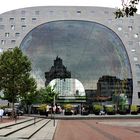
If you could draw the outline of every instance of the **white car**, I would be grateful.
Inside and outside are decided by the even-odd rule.
[[[105,111],[101,110],[99,114],[100,115],[105,115]]]

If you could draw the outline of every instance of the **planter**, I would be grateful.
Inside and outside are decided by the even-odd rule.
[[[100,112],[94,112],[95,115],[99,115]]]
[[[139,113],[137,112],[131,112],[132,115],[137,115]]]
[[[107,115],[115,115],[115,112],[107,112]]]
[[[72,112],[65,112],[64,115],[72,115]]]
[[[81,115],[89,115],[89,112],[87,111],[83,111]]]
[[[39,111],[40,115],[46,115],[46,112],[40,111],[40,113]]]
[[[119,114],[122,115],[126,115],[127,114],[125,110],[125,112],[123,111],[119,111]]]

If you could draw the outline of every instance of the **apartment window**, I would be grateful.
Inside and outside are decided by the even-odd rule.
[[[4,52],[3,51],[3,48],[0,48],[0,53]]]
[[[138,58],[136,57],[134,57],[134,61],[138,61]]]
[[[130,23],[134,23],[134,19],[130,19],[129,22]]]
[[[40,14],[40,11],[35,11],[35,14],[38,15]]]
[[[53,14],[54,11],[49,11],[50,14]]]
[[[32,18],[32,21],[36,21],[37,19],[36,18]]]
[[[128,41],[129,46],[130,45],[133,45],[133,41]]]
[[[3,30],[5,26],[4,25],[0,25],[0,29]]]
[[[26,11],[24,10],[22,10],[21,13],[23,15],[25,15]]]
[[[138,38],[138,33],[136,33],[135,35],[134,33],[134,38]]]
[[[138,42],[138,43],[140,47],[140,42]]]
[[[81,11],[77,11],[77,14],[80,15],[81,13]]]
[[[21,18],[21,22],[24,22],[25,20],[25,18]]]
[[[12,22],[14,21],[14,18],[10,18],[9,21]]]
[[[125,37],[129,37],[129,34],[127,33],[124,34]]]
[[[66,14],[69,12],[67,10],[63,10],[63,13]]]
[[[10,33],[5,33],[5,37],[9,37]]]
[[[14,30],[15,30],[15,25],[11,25],[11,29]]]
[[[132,26],[128,26],[129,31],[132,31],[133,29],[133,27]]]
[[[121,19],[119,19],[119,23],[123,23],[123,20]]]
[[[95,11],[91,11],[91,13],[95,13]]]
[[[4,21],[3,20],[3,18],[0,18],[0,22]]]
[[[108,19],[108,23],[112,23],[112,19]]]
[[[140,100],[140,92],[138,92],[138,97]]]
[[[23,31],[26,27],[26,25],[22,25],[22,29]]]
[[[131,52],[136,52],[136,50],[134,49],[132,49]]]
[[[121,31],[122,29],[122,27],[118,27],[118,31]]]
[[[15,44],[16,40],[11,40],[11,44]]]
[[[109,14],[109,12],[108,11],[104,11],[105,14]]]
[[[20,33],[15,33],[15,37],[19,37],[20,35]]]
[[[140,69],[140,64],[136,64],[135,66],[136,66],[139,71]]]
[[[5,40],[1,40],[1,45],[5,45],[6,41]]]

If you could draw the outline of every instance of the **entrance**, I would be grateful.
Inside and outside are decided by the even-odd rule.
[[[50,86],[54,87],[55,92],[59,93],[58,94],[58,99],[56,101],[57,105],[61,106],[62,110],[66,112],[68,112],[72,114],[77,114],[81,113],[82,107],[84,103],[85,105],[86,101],[86,97],[85,90],[82,84],[79,80],[70,78],[65,78],[67,79],[56,79],[52,80],[49,84]]]

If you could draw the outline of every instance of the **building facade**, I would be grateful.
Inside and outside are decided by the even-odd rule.
[[[122,80],[114,76],[103,76],[101,77],[100,77],[97,83],[97,95],[100,97],[108,97],[112,98],[112,96],[116,94],[117,95],[123,94],[122,93],[126,95],[130,102],[130,105],[132,100],[133,86],[132,79],[126,79]]]
[[[80,80],[84,86],[85,90],[93,90],[97,88],[96,85],[99,78],[103,75],[117,76],[121,79],[125,79],[132,78],[133,84],[132,104],[140,105],[140,100],[139,96],[140,90],[140,40],[139,36],[140,32],[140,15],[135,15],[134,17],[126,18],[115,19],[115,15],[112,13],[116,10],[111,8],[91,7],[47,7],[36,7],[24,8],[10,11],[0,14],[0,52],[19,46],[30,58],[33,63],[33,72],[35,76],[41,78],[37,80],[45,81],[44,71],[49,71],[53,61],[57,55],[61,57],[71,73],[71,77]],[[36,76],[36,72],[40,74],[39,76]]]

